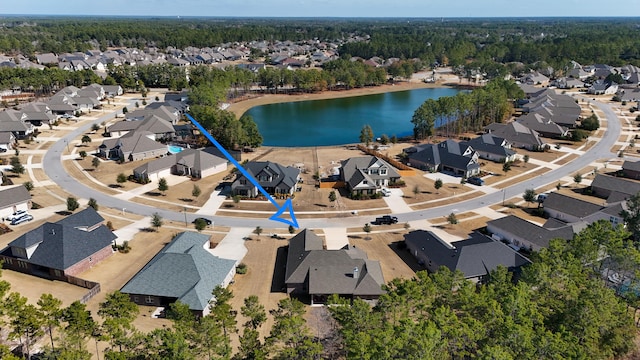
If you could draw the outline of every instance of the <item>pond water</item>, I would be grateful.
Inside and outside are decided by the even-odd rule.
[[[291,147],[339,145],[359,142],[360,131],[366,123],[372,127],[375,138],[385,134],[389,136],[409,136],[413,134],[413,126],[410,120],[415,110],[428,98],[436,99],[443,96],[453,96],[460,91],[452,88],[424,88],[404,91],[344,98],[282,103],[257,106],[246,112],[253,117],[264,139],[264,145],[271,146]]]

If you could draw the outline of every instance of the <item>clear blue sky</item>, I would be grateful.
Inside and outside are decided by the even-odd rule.
[[[535,16],[640,16],[640,0],[455,0],[451,1],[443,0],[93,0],[2,0],[0,7],[0,14],[73,15],[95,15],[190,16],[277,17],[512,17]]]

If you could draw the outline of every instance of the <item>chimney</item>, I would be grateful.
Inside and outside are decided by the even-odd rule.
[[[358,279],[359,277],[359,270],[357,266],[355,268],[354,266],[353,273],[353,277],[354,279]]]

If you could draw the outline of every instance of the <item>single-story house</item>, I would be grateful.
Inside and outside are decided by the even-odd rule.
[[[539,112],[523,115],[516,120],[517,123],[521,124],[530,129],[536,131],[539,135],[550,138],[560,138],[564,137],[568,135],[568,129],[559,125],[547,118]]]
[[[124,92],[123,88],[119,85],[102,85],[105,95],[105,96],[113,98],[113,97],[117,96],[121,96]]]
[[[177,301],[185,303],[196,316],[206,316],[210,310],[209,304],[212,299],[212,292],[216,286],[226,287],[230,284],[235,274],[236,261],[217,257],[210,253],[210,235],[187,231],[179,234],[156,255],[131,279],[122,287],[120,291],[130,296],[131,301],[139,305],[165,307]]]
[[[479,158],[497,162],[514,161],[516,158],[516,152],[511,149],[511,144],[506,139],[490,134],[483,134],[482,136],[460,143],[471,147],[478,153]]]
[[[166,120],[163,119],[154,114],[148,114],[143,120],[135,121],[120,121],[108,127],[107,132],[110,136],[119,137],[133,130],[140,131],[148,131],[154,135],[153,140],[167,139],[171,139],[175,132],[172,124]]]
[[[448,173],[452,173],[457,176],[470,177],[477,175],[480,171],[480,166],[478,162],[479,155],[471,146],[448,139],[437,144],[424,144],[404,149],[403,151],[407,154],[407,159],[408,165],[422,170],[433,171],[439,171]]]
[[[418,230],[404,235],[404,240],[408,250],[418,261],[423,266],[431,273],[436,272],[442,265],[452,271],[460,270],[466,279],[476,282],[482,282],[500,265],[506,267],[510,271],[515,272],[525,265],[530,264],[529,260],[512,249],[505,244],[476,232],[472,233],[469,238],[449,244],[430,231]]]
[[[257,161],[251,161],[244,165],[245,170],[270,194],[293,195],[300,178],[300,169],[289,166],[283,166],[277,163]],[[241,173],[239,172],[231,186],[232,192],[235,195],[254,197],[258,196],[259,192],[258,188]]]
[[[578,228],[582,229],[586,225],[582,224],[573,226],[566,224],[558,227],[550,228],[540,226],[513,215],[504,217],[487,222],[487,231],[492,234],[492,237],[497,240],[504,241],[519,247],[535,251],[548,247],[550,240],[557,238],[569,240],[572,239],[574,234]]]
[[[640,179],[640,161],[635,161],[625,160],[622,166],[622,172],[625,177],[631,179],[636,179],[636,180]],[[0,142],[0,146],[2,146],[1,144]]]
[[[355,194],[373,194],[381,187],[387,186],[394,183],[400,179],[400,175],[395,168],[382,159],[368,155],[370,156],[355,157],[342,161],[340,169],[340,178],[345,182],[350,193]]]
[[[203,150],[189,149],[184,149],[183,151],[148,162],[134,169],[133,174],[136,179],[143,181],[156,181],[171,174],[189,176],[196,178],[202,178],[228,170],[227,169],[227,160],[211,154]]]
[[[75,276],[90,268],[111,255],[113,251],[112,247],[117,236],[103,224],[104,220],[93,208],[89,207],[54,223],[47,222],[37,228],[26,233],[9,243],[8,247],[0,252],[0,258],[4,263],[4,268],[45,278],[56,280],[68,281],[68,276]]]
[[[584,221],[588,221],[592,216],[605,208],[604,206],[565,195],[555,192],[553,192],[546,197],[543,204],[544,206],[544,212],[550,217],[569,223]]]
[[[168,152],[167,146],[153,140],[154,134],[147,131],[132,131],[116,139],[105,139],[98,149],[100,157],[117,160],[122,158],[126,161],[136,161],[166,155]]]
[[[591,188],[593,195],[607,199],[606,202],[610,204],[626,200],[632,196],[640,192],[640,182],[623,178],[600,174],[597,174],[591,184]]]
[[[13,149],[16,141],[16,139],[13,133],[9,131],[5,131],[7,132],[0,132],[0,152],[4,152],[9,151]]]
[[[522,148],[533,151],[538,151],[544,148],[544,143],[537,131],[531,129],[517,122],[513,121],[506,124],[496,123],[491,124],[485,127],[486,132],[506,140],[511,143],[513,147]]]
[[[14,186],[6,186],[0,187],[0,216],[3,220],[15,212],[21,210],[28,210],[31,206],[31,195],[23,185],[19,184]]]
[[[310,230],[304,229],[289,240],[285,273],[285,283],[288,294],[296,296],[311,295],[311,304],[324,303],[327,297],[334,294],[350,298],[358,298],[375,301],[385,292],[381,288],[385,283],[379,261],[369,260],[364,252],[360,249],[350,245],[338,250],[325,250],[323,244],[323,240]]]

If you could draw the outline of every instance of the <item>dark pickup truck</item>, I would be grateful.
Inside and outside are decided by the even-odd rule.
[[[381,217],[376,218],[373,224],[378,225],[385,225],[396,224],[398,221],[397,217],[393,216],[386,215]]]

